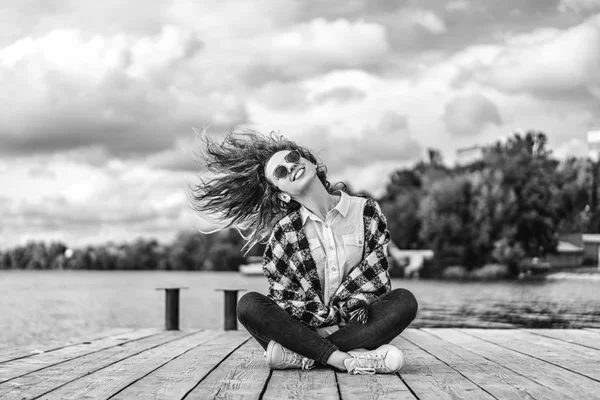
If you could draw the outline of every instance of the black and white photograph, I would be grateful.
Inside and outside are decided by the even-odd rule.
[[[0,400],[208,399],[600,400],[600,0],[146,0],[0,0]]]

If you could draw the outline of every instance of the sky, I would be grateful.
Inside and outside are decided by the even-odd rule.
[[[428,148],[439,149],[447,163],[452,164],[457,149],[488,144],[513,133],[533,129],[545,132],[556,157],[587,155],[586,132],[600,126],[600,0],[432,0],[410,1],[370,0],[219,0],[128,0],[78,0],[0,1],[0,249],[35,240],[60,240],[71,246],[130,241],[142,236],[168,242],[181,230],[198,228],[201,224],[189,207],[185,189],[202,170],[194,157],[198,144],[194,129],[206,129],[217,138],[235,127],[251,128],[265,133],[275,131],[312,149],[328,167],[330,180],[347,182],[352,188],[381,196],[391,172],[425,158]]]

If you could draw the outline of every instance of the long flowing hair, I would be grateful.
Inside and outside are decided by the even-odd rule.
[[[332,187],[326,176],[327,170],[308,149],[272,131],[268,136],[252,130],[231,130],[220,144],[203,133],[201,139],[202,146],[199,160],[205,165],[209,176],[200,176],[200,183],[189,186],[190,207],[201,215],[223,223],[223,228],[236,227],[246,241],[243,249],[247,253],[256,243],[265,241],[269,236],[274,226],[282,217],[299,208],[300,204],[292,200],[288,203],[281,201],[278,197],[279,189],[266,179],[265,172],[266,163],[276,153],[283,150],[297,150],[305,158],[317,166],[317,176],[329,193],[339,190],[345,190],[345,185]]]

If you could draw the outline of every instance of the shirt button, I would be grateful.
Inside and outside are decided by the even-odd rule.
[[[330,227],[326,224],[325,223],[325,228],[329,228]]]
[[[333,250],[333,246],[331,246],[330,245],[329,250]]]

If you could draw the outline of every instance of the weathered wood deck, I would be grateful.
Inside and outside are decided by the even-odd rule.
[[[600,399],[600,330],[442,329],[409,329],[393,342],[405,352],[406,363],[398,375],[354,376],[324,368],[307,371],[269,371],[262,357],[263,351],[245,331],[163,331],[155,329],[125,331],[69,344],[38,349],[13,349],[0,351],[0,399],[130,399],[134,398],[197,399],[229,398],[234,399],[465,399]]]

